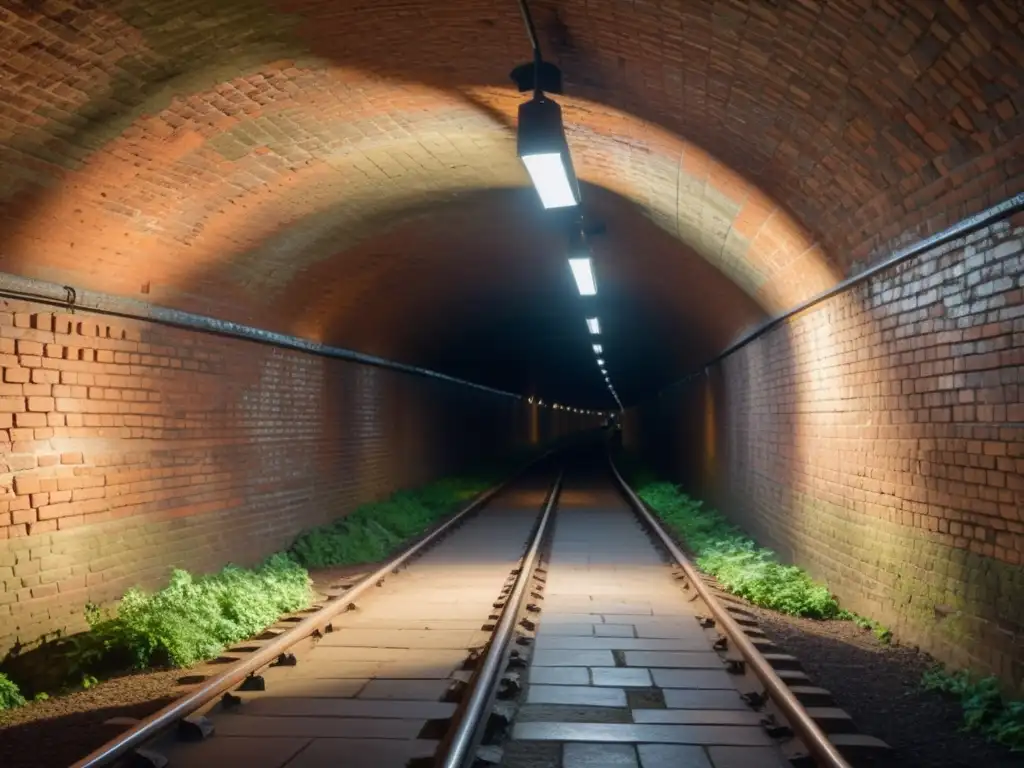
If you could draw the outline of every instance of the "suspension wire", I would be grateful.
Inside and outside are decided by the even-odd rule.
[[[542,63],[542,56],[536,31],[530,11],[527,4],[527,0],[519,0],[519,6],[527,31],[532,47],[534,59],[534,98],[541,98],[543,94],[540,87],[540,70]]]

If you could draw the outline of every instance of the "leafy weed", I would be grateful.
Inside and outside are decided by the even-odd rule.
[[[11,709],[24,705],[26,702],[18,686],[9,678],[4,674],[0,672],[0,711]]]
[[[948,672],[940,666],[924,672],[921,685],[927,690],[938,691],[959,699],[964,715],[964,730],[977,732],[994,741],[1002,744],[1014,751],[1024,751],[1024,701],[1012,701],[1004,698],[997,679],[993,677],[974,679],[965,671]]]

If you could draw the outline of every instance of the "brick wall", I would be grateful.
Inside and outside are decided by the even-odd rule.
[[[847,606],[892,626],[901,642],[918,644],[947,662],[997,674],[1021,687],[1024,677],[1024,475],[1024,408],[1021,387],[1024,364],[1024,221],[1017,217],[888,271],[796,317],[737,352],[704,375],[629,414],[625,437],[695,492],[709,498],[760,542],[826,580]]]
[[[570,414],[536,410],[520,401],[455,384],[261,345],[148,324],[117,321],[88,313],[56,314],[39,305],[0,300],[0,650],[61,627],[80,628],[83,604],[113,600],[132,585],[157,586],[174,566],[206,571],[230,561],[249,564],[287,545],[299,530],[347,513],[357,504],[434,478],[523,443],[544,441],[569,430]]]

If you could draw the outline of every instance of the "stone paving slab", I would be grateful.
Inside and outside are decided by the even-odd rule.
[[[592,685],[597,686],[642,687],[649,687],[653,685],[652,679],[649,670],[641,668],[595,667],[590,669]]]
[[[703,689],[714,689],[737,690],[732,678],[725,670],[697,669],[651,669],[655,685],[662,688]]]
[[[268,716],[233,714],[217,718],[216,729],[218,734],[228,736],[244,736],[264,738],[285,736],[290,737],[346,737],[411,739],[415,737],[423,727],[424,721],[420,719],[347,718],[327,717]]]
[[[593,632],[595,636],[602,637],[632,638],[636,636],[636,629],[634,625],[630,624],[598,624],[593,626]]]
[[[387,630],[377,629],[345,629],[328,634],[319,642],[318,647],[325,650],[346,647],[361,647],[375,650],[394,649],[468,649],[483,636],[477,626],[470,630],[436,630],[402,629]],[[491,596],[497,594],[497,589]]]
[[[713,768],[706,750],[700,747],[669,744],[644,744],[638,746],[637,750],[639,754],[641,768]]]
[[[562,768],[638,768],[636,749],[631,745],[625,744],[602,744],[568,743],[564,746],[562,758]]]
[[[234,737],[219,733],[212,738],[199,743],[173,742],[164,753],[171,766],[194,766],[198,768],[208,766],[221,766],[225,768],[240,766],[247,768],[279,768],[286,765],[310,743],[310,738],[278,737],[254,739],[242,737]]]
[[[581,637],[562,635],[539,635],[534,645],[539,649],[568,650],[611,650],[634,651],[682,651],[707,652],[708,644],[706,638],[702,635],[691,638],[651,639],[640,639],[629,636],[609,637]],[[667,664],[659,664],[658,666],[672,666]]]
[[[749,711],[748,707],[740,697],[739,691],[733,690],[678,689],[664,688],[663,693],[666,706],[673,709],[735,709]]]
[[[513,731],[513,739],[559,741],[631,743],[671,743],[697,745],[714,745],[747,746],[772,745],[771,740],[760,727],[709,725],[660,725],[642,724],[530,722],[515,724]]]
[[[759,726],[762,716],[756,712],[735,710],[709,709],[638,709],[633,712],[633,722],[655,724],[679,724],[740,725]]]
[[[438,701],[444,694],[451,684],[450,680],[441,679],[419,680],[381,680],[369,680],[358,694],[358,698],[363,699],[427,700],[432,701]]]
[[[294,679],[268,680],[266,690],[258,693],[246,693],[234,692],[243,696],[247,700],[253,700],[257,697],[262,698],[290,697],[303,696],[313,698],[348,698],[356,696],[368,683],[369,679],[350,679],[330,678],[318,679],[312,678],[306,679],[296,678]]]
[[[454,703],[431,701],[307,698],[281,698],[262,698],[245,702],[239,714],[248,715],[273,716],[374,718],[395,719],[416,719],[423,720],[448,718],[453,714],[456,708]]]
[[[637,651],[625,651],[625,658],[627,666],[688,669],[711,669],[720,670],[724,667],[723,659],[711,649],[701,652]]]
[[[590,671],[583,667],[552,667],[534,666],[529,669],[528,678],[530,684],[563,685],[589,685],[591,681]]]
[[[585,651],[551,650],[537,649],[531,657],[531,664],[535,666],[552,666],[565,667],[580,666],[584,667],[599,666],[606,667],[615,665],[614,657],[611,651]]]
[[[625,692],[620,688],[585,686],[553,685],[542,685],[530,684],[527,695],[527,703],[534,704],[560,704],[586,706],[625,707],[627,702]]]

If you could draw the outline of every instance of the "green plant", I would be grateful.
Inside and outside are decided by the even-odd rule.
[[[93,607],[86,614],[92,631],[83,636],[79,671],[94,668],[103,661],[125,661],[138,668],[156,665],[188,666],[198,661],[215,657],[229,644],[250,637],[275,621],[281,614],[306,607],[312,599],[308,572],[287,555],[275,554],[254,570],[230,565],[213,575],[197,578],[183,570],[174,570],[167,587],[155,593],[133,589],[124,595],[114,615],[102,614]]]
[[[494,479],[488,472],[477,476],[444,479],[415,490],[400,491],[383,501],[364,504],[346,517],[305,532],[296,539],[288,553],[298,562],[308,568],[376,562],[385,558],[404,542],[422,533],[436,521],[464,502],[493,485]]]
[[[696,563],[701,569],[715,577],[724,588],[758,605],[792,615],[823,619],[840,617],[841,608],[826,586],[815,582],[802,568],[780,564],[770,550],[759,547],[740,530],[731,524],[718,512],[703,507],[703,503],[688,496],[670,483],[648,481],[639,487],[638,494],[671,529],[681,536],[697,557]]]
[[[892,631],[888,628],[874,620],[843,609],[839,613],[836,618],[843,620],[849,620],[862,629],[872,632],[881,644],[889,644],[892,640]]]
[[[0,711],[23,706],[26,702],[18,686],[4,674],[0,672]]]
[[[965,671],[948,672],[940,666],[924,672],[921,685],[927,690],[939,691],[959,699],[964,715],[964,730],[979,732],[988,738],[1009,747],[1015,751],[1024,751],[1024,701],[1006,700],[1001,692],[998,680],[993,676],[975,680]]]
[[[49,695],[45,692],[39,692],[33,697],[33,701],[38,702],[43,702],[49,700]]]

